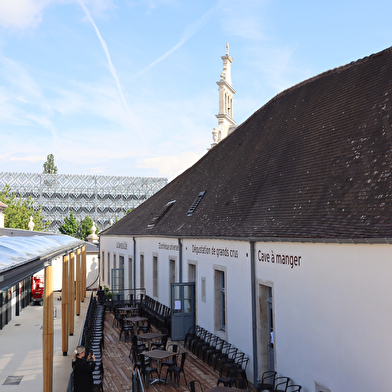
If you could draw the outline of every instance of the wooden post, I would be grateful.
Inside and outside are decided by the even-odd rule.
[[[86,277],[87,273],[86,258],[86,246],[83,246],[82,249],[82,290],[81,297],[83,303],[86,296]]]
[[[76,253],[77,257],[76,258],[76,315],[78,316],[80,315],[81,299],[81,249],[79,248]]]
[[[52,266],[47,266],[44,270],[44,280],[43,323],[42,348],[43,352],[43,392],[52,392],[53,384],[53,354],[54,334],[53,311],[53,291],[52,270]]]
[[[64,255],[63,258],[62,281],[62,296],[61,300],[62,320],[62,346],[63,356],[66,356],[68,351],[68,304],[69,300],[68,299],[69,285],[68,280],[69,282],[69,276],[68,255]]]
[[[74,319],[75,301],[75,297],[74,268],[74,264],[75,254],[73,251],[71,254],[70,252],[69,267],[69,302],[68,309],[69,315],[68,320],[69,322],[68,327],[68,331],[70,336],[73,336],[74,330]]]

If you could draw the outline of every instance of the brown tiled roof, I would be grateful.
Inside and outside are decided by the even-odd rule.
[[[109,235],[139,235],[225,237],[269,237],[276,238],[373,239],[392,238],[392,58],[392,48],[309,79],[279,94],[255,113],[232,133],[204,156],[193,166],[104,233]],[[148,225],[167,203],[177,200],[151,229]],[[188,211],[201,191],[206,192],[192,215],[187,216]]]

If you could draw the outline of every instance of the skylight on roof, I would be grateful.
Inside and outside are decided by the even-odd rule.
[[[177,200],[173,200],[173,201],[168,202],[157,215],[154,216],[150,222],[147,227],[147,229],[152,229],[163,217],[169,210],[175,202]]]
[[[187,213],[187,216],[191,216],[198,206],[201,201],[201,200],[206,192],[207,191],[203,191],[199,193],[199,194],[189,209]]]

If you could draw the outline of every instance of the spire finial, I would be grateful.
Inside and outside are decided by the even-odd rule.
[[[230,55],[229,54],[229,44],[227,41],[226,46],[226,56]]]

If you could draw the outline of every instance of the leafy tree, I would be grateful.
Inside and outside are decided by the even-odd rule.
[[[70,213],[69,218],[65,217],[64,222],[59,228],[60,233],[63,234],[78,238],[81,233],[79,234],[78,232],[79,224],[77,220],[73,211],[70,211]]]
[[[84,240],[87,240],[87,238],[91,233],[91,229],[94,223],[92,219],[91,219],[87,214],[82,221],[81,226],[81,234]],[[96,229],[95,234],[98,234],[98,229]]]
[[[54,162],[54,158],[53,154],[49,154],[47,157],[47,161],[43,164],[43,174],[57,174],[57,166],[55,166]]]
[[[34,202],[30,196],[27,199],[17,198],[15,194],[11,191],[11,187],[9,185],[5,185],[3,190],[0,194],[0,200],[9,207],[4,212],[4,225],[8,228],[23,229],[27,230],[31,215],[33,217],[34,227],[34,231],[46,231],[50,225],[50,221],[45,221],[45,217],[42,214],[42,207],[34,208]]]

